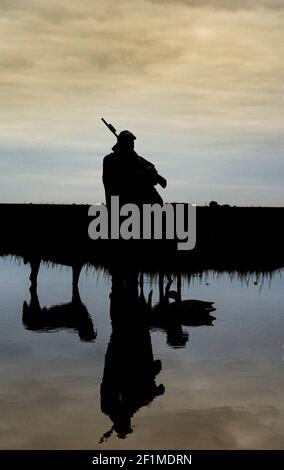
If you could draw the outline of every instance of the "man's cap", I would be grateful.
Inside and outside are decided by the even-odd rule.
[[[127,130],[123,130],[123,132],[122,130],[118,136],[118,140],[136,140],[136,138],[134,134]]]

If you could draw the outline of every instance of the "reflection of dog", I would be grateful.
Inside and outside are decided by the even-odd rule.
[[[69,329],[77,331],[82,341],[95,341],[97,333],[94,330],[92,320],[88,312],[86,307],[81,300],[78,288],[78,282],[82,265],[77,263],[72,266],[72,298],[71,302],[65,304],[55,305],[49,308],[41,308],[38,297],[37,290],[37,278],[41,261],[40,257],[26,258],[23,259],[25,264],[30,263],[31,269],[30,279],[31,283],[30,291],[31,295],[30,305],[24,302],[23,307],[23,323],[26,329],[39,332],[56,331],[62,329]]]
[[[49,308],[41,308],[38,297],[36,287],[32,286],[30,289],[31,294],[31,298],[29,306],[25,301],[23,305],[23,315],[22,317],[23,323],[26,329],[39,332],[55,331],[65,329],[75,330],[82,341],[95,341],[97,333],[94,330],[92,320],[84,304],[82,303],[77,286],[73,286],[73,290],[72,301],[68,303],[59,305],[55,305]]]

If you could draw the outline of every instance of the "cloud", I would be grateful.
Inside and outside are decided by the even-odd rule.
[[[160,435],[160,442],[163,442],[164,448],[168,448],[173,446],[173,438],[181,450],[188,448],[188,442],[191,442],[191,448],[198,449],[232,449],[236,450],[245,449],[275,449],[279,448],[283,445],[284,439],[281,427],[279,409],[271,407],[253,407],[253,410],[225,406],[223,407],[215,407],[204,409],[190,409],[185,412],[169,411],[160,414],[159,419],[155,422],[152,417],[146,416],[139,419],[141,426],[147,427],[147,435],[144,439],[144,445],[150,447],[152,442],[155,442],[154,436]],[[175,429],[175,437],[172,431],[174,423],[178,423]]]
[[[195,145],[196,153],[192,158],[208,153],[213,157],[214,151],[224,155],[230,150],[230,158],[234,159],[245,149],[257,146],[259,135],[273,141],[283,126],[283,83],[284,69],[282,57],[284,14],[280,2],[263,0],[258,2],[195,1],[108,0],[101,2],[94,0],[66,0],[58,1],[28,0],[0,1],[0,34],[3,39],[0,43],[0,134],[3,145],[29,147],[57,145],[73,145],[74,154],[82,143],[89,145],[93,142],[100,150],[105,144],[107,137],[97,118],[103,115],[122,128],[130,126],[143,137],[141,150],[149,151],[157,145],[158,165],[168,164],[171,153],[183,166],[187,149]],[[236,133],[240,136],[231,152],[230,141]],[[178,179],[180,170],[177,164],[171,177]],[[211,146],[214,134],[219,137]],[[211,169],[206,162],[206,173]]]
[[[123,96],[138,92],[143,98],[156,93],[158,98],[163,92],[182,109],[181,95],[203,105],[206,99],[209,108],[211,102],[222,100],[232,104],[248,102],[248,95],[255,99],[254,87],[260,87],[259,101],[268,97],[277,80],[281,80],[283,72],[280,43],[283,38],[283,17],[273,13],[219,12],[203,9],[192,9],[187,6],[193,2],[174,3],[168,1],[170,12],[160,4],[154,4],[140,0],[116,2],[108,1],[104,3],[84,1],[78,7],[78,1],[62,1],[59,8],[55,2],[30,1],[23,2],[12,1],[0,23],[0,28],[6,40],[1,45],[1,81],[4,101],[11,100],[12,107],[19,98],[19,105],[28,95],[31,101],[37,102],[40,95],[42,101],[55,97],[64,101],[67,94],[72,95],[71,99],[93,99],[105,101],[105,94],[114,97],[119,93]],[[2,2],[2,8],[8,5]]]
[[[265,8],[275,10],[283,9],[284,7],[282,0],[224,0],[149,0],[150,2],[157,3],[170,4],[172,3],[177,4],[181,3],[189,7],[198,7],[196,8],[204,7],[217,9],[232,10],[247,10],[261,8]]]

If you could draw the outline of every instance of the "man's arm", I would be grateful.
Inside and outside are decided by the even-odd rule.
[[[158,173],[154,165],[149,161],[142,157],[137,155],[139,160],[142,164],[144,166],[145,172],[149,180],[152,185],[155,185],[160,184],[164,189],[167,185],[167,180],[160,175]]]

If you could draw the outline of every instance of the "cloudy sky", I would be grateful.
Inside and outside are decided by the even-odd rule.
[[[113,137],[100,121],[102,115],[120,130],[127,128],[137,134],[137,152],[156,163],[161,174],[168,178],[169,186],[161,192],[167,201],[189,201],[202,205],[211,200],[246,205],[284,205],[284,133],[284,0],[274,0],[76,0],[0,0],[0,202],[101,202],[104,198],[101,177],[102,159],[114,143]]]

